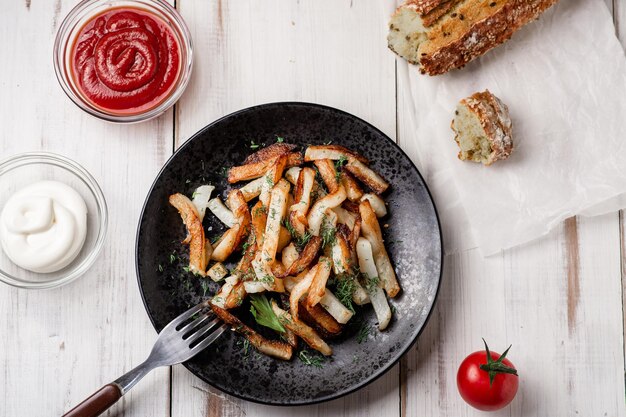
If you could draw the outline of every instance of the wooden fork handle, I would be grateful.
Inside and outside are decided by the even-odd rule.
[[[116,384],[112,383],[104,386],[64,415],[62,417],[95,417],[100,415],[120,399],[122,395],[120,388]]]

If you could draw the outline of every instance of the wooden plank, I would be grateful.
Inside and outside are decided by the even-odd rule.
[[[395,86],[394,59],[386,52],[385,29],[381,15],[385,5],[345,0],[255,1],[251,0],[239,2],[178,0],[178,7],[190,26],[196,47],[196,63],[190,87],[178,106],[176,121],[177,143],[184,141],[197,130],[219,117],[241,108],[266,102],[292,100],[316,102],[344,109],[372,123],[395,138]],[[172,417],[205,416],[336,415],[346,416],[367,415],[394,416],[398,414],[397,367],[369,387],[343,399],[311,407],[286,408],[266,407],[236,399],[211,389],[180,366],[173,369]]]
[[[153,178],[171,151],[172,131],[172,112],[152,122],[129,126],[112,125],[92,118],[73,105],[59,87],[52,68],[52,46],[57,27],[74,2],[56,2],[12,1],[4,4],[0,19],[0,54],[3,58],[0,67],[0,121],[3,131],[0,142],[3,157],[26,151],[43,150],[55,152],[76,160],[92,173],[102,186],[109,205],[110,225],[105,249],[94,267],[78,281],[59,289],[44,291],[17,290],[0,284],[0,363],[3,367],[0,382],[0,416],[31,416],[60,415],[97,389],[145,359],[156,336],[146,316],[136,284],[134,262],[135,231],[142,203]],[[162,369],[151,374],[114,408],[114,415],[164,417],[169,415],[169,371]]]
[[[490,258],[483,258],[476,249],[449,255],[445,259],[444,276],[437,307],[417,346],[405,359],[406,369],[401,372],[401,416],[478,416],[483,414],[466,405],[458,394],[455,379],[458,365],[469,352],[483,349],[481,336],[490,343],[493,350],[501,352],[512,342],[510,357],[520,370],[520,391],[511,406],[498,415],[523,416],[624,415],[623,339],[618,216],[613,214],[591,219],[570,219],[556,231],[544,239]],[[412,116],[415,108],[411,101],[407,77],[400,75],[398,79],[398,142],[418,165],[432,187],[439,179],[429,177],[429,149],[418,149],[415,143]],[[448,239],[466,239],[458,229],[463,226],[461,218],[441,218]],[[398,61],[398,73],[406,72],[406,64]],[[409,77],[420,76],[410,71]]]

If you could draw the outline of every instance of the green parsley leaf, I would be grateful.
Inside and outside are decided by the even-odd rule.
[[[274,312],[267,297],[263,294],[250,294],[251,307],[250,310],[257,323],[263,326],[270,328],[284,334],[285,329]]]

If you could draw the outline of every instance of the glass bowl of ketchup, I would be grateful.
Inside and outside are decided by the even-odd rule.
[[[94,116],[111,122],[128,123],[140,122],[156,117],[168,109],[179,99],[188,83],[191,75],[193,59],[191,35],[181,16],[172,6],[161,0],[83,0],[67,15],[60,27],[54,45],[54,64],[57,77],[64,91],[77,106]]]

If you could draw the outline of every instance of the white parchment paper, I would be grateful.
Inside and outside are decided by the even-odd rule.
[[[617,38],[610,13],[602,0],[562,0],[558,4],[514,35],[512,40],[471,63],[466,68],[435,77],[419,75],[417,69],[398,60],[399,76],[404,78],[401,85],[410,86],[409,103],[412,108],[414,140],[418,142],[418,162],[434,194],[444,225],[453,218],[457,235],[471,229],[473,239],[444,238],[448,252],[465,249],[477,244],[486,256],[543,236],[567,217],[575,215],[597,215],[626,207],[626,58]],[[456,104],[461,98],[488,88],[508,105],[513,123],[514,152],[508,160],[497,162],[489,167],[456,159],[457,149],[450,126]]]

